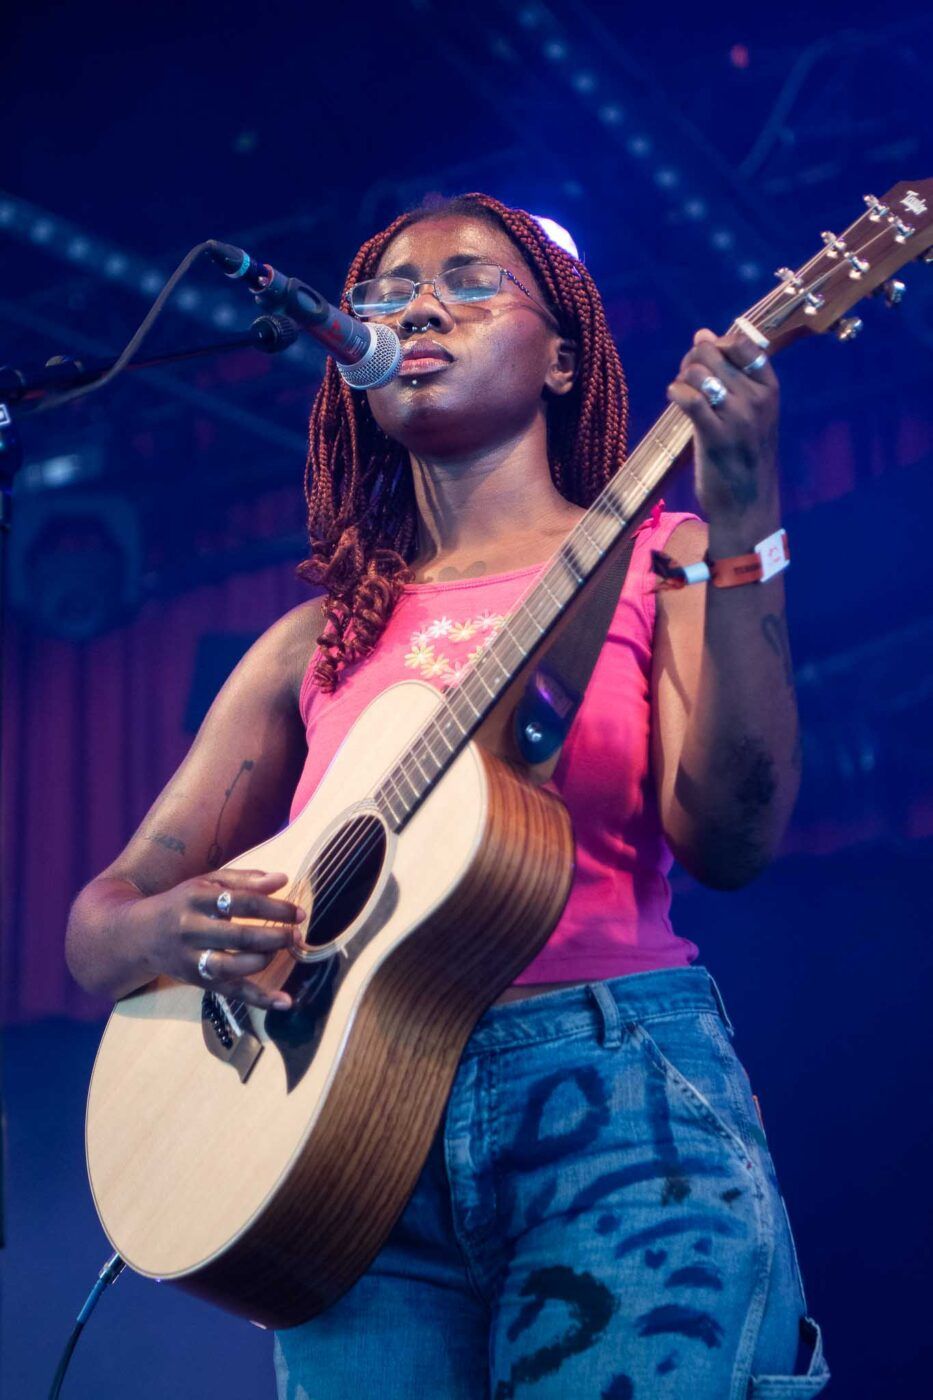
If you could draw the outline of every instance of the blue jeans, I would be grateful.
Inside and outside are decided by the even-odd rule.
[[[462,1057],[441,1127],[408,1206],[366,1274],[324,1314],[276,1336],[278,1400],[511,1400],[591,1397],[595,1400],[738,1400],[816,1396],[828,1380],[819,1331],[806,1312],[791,1233],[748,1080],[730,1045],[731,1027],[717,989],[705,969],[693,967],[630,975],[491,1008],[477,1024]]]

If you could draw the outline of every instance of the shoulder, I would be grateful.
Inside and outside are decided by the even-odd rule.
[[[244,684],[260,687],[274,701],[278,701],[289,708],[298,706],[301,685],[324,625],[324,599],[322,594],[300,604],[283,615],[262,634],[245,655],[234,675]]]
[[[666,551],[679,563],[690,563],[700,561],[708,546],[708,527],[702,520],[692,517],[680,521],[670,532],[667,540]]]

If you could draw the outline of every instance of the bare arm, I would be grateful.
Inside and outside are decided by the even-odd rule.
[[[218,887],[213,887],[210,872],[271,835],[282,825],[307,752],[297,703],[298,687],[320,629],[320,603],[313,601],[293,610],[267,631],[240,662],[211,707],[189,753],[121,854],[79,894],[71,910],[66,937],[66,956],[73,975],[88,990],[118,998],[151,980],[158,972],[187,977],[196,965],[198,935],[203,934]],[[226,970],[244,977],[266,965],[273,952],[294,937],[295,906],[270,896],[285,880],[264,871],[240,877],[233,923],[222,925],[227,947],[243,947],[240,954],[223,954]],[[238,944],[236,917],[276,920],[281,927],[266,930],[242,924],[243,940]]]
[[[704,584],[659,594],[653,672],[653,757],[663,826],[674,854],[697,879],[716,888],[735,888],[755,877],[775,855],[799,787],[799,736],[794,682],[785,617],[783,576],[762,583],[721,590]],[[746,377],[742,372],[759,351],[745,336],[717,337],[701,331],[668,395],[694,420],[698,495],[710,519],[709,529],[696,523],[683,524],[671,537],[670,552],[683,563],[697,562],[708,546],[713,559],[746,553],[781,526],[776,457],[778,392],[771,365]],[[720,410],[713,410],[697,386],[711,372],[727,386],[727,400]]]
[[[677,859],[701,882],[720,888],[738,887],[756,876],[774,856],[796,798],[800,775],[796,701],[784,610],[783,579],[779,576],[764,584],[724,590],[702,585],[659,595],[655,638],[653,755],[664,831]],[[682,563],[697,562],[707,547],[707,527],[689,521],[672,534],[669,552]],[[746,552],[747,546],[722,544],[719,557]]]

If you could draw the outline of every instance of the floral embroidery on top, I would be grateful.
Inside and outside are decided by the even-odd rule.
[[[505,622],[504,615],[486,610],[472,618],[457,622],[446,615],[412,632],[410,636],[410,646],[405,656],[405,666],[417,671],[427,679],[441,681],[445,687],[456,684],[467,668],[476,660]],[[468,653],[465,660],[456,659],[444,653],[436,653],[434,643],[441,639],[454,644],[470,641],[482,633],[486,634]]]

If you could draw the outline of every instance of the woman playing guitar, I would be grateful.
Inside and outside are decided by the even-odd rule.
[[[563,915],[540,953],[480,1019],[466,1045],[435,1141],[407,1207],[366,1273],[324,1313],[276,1335],[279,1397],[331,1400],[352,1395],[478,1397],[734,1397],[819,1393],[827,1379],[817,1329],[807,1320],[789,1228],[747,1079],[730,1046],[731,1027],[714,983],[668,920],[671,852],[700,882],[725,890],[749,882],[773,857],[796,795],[800,760],[780,574],[752,586],[657,589],[650,567],[654,549],[683,564],[745,556],[781,529],[776,454],[778,384],[759,340],[699,330],[667,395],[692,421],[697,495],[709,524],[657,510],[641,525],[610,630],[551,782],[574,823],[575,874]],[[312,552],[301,573],[324,591],[268,629],[222,688],[185,760],[121,855],[79,895],[69,924],[67,956],[85,988],[120,999],[158,976],[223,991],[260,1010],[289,1009],[289,993],[254,980],[281,949],[300,945],[305,912],[282,894],[284,874],[217,868],[270,835],[307,803],[354,720],[381,689],[415,674],[447,692],[625,458],[626,384],[593,279],[532,217],[481,194],[402,216],[359,250],[345,288],[354,313],[392,325],[406,355],[400,374],[381,388],[352,397],[330,363],[312,412],[307,488]]]

